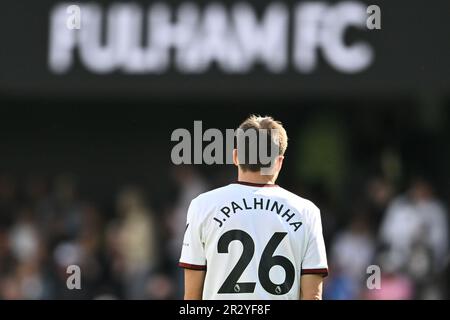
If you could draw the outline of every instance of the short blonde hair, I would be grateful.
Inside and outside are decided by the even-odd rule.
[[[270,116],[250,115],[247,119],[243,121],[239,127],[239,129],[243,130],[244,132],[248,130],[255,130],[266,129],[269,138],[268,141],[276,141],[275,138],[277,138],[278,151],[278,155],[284,155],[286,151],[288,144],[288,137],[286,131],[283,126],[281,122],[276,120]],[[255,172],[266,166],[261,164],[258,159],[258,163],[254,164],[240,164],[241,169],[245,171],[249,170]],[[277,137],[272,137],[272,129],[276,130]],[[247,155],[249,151],[249,146],[245,143],[245,149]]]

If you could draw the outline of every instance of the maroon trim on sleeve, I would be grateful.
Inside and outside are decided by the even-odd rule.
[[[179,262],[179,267],[187,269],[196,270],[206,270],[207,268],[207,266],[205,265],[197,265],[185,263]]]
[[[323,275],[324,277],[328,276],[328,269],[326,268],[321,268],[319,269],[302,269],[301,272],[302,275],[311,274],[316,274]]]
[[[259,187],[278,187],[278,185],[276,184],[264,184],[254,183],[241,181],[237,181],[234,183],[248,186]]]

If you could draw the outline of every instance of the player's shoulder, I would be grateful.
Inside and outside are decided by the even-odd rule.
[[[310,216],[320,215],[320,211],[317,205],[310,200],[305,198],[286,189],[279,186],[278,190],[279,194],[283,195],[283,197],[301,213],[305,215]]]
[[[195,215],[198,219],[202,220],[206,218],[210,214],[216,210],[218,205],[226,199],[229,198],[233,191],[229,184],[222,187],[216,188],[206,192],[200,194],[191,201],[190,210],[192,215]]]

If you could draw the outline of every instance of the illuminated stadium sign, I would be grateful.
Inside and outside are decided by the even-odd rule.
[[[366,24],[368,17],[366,4],[356,1],[345,1],[334,3],[319,1],[307,1],[288,5],[281,2],[270,3],[257,10],[248,1],[231,4],[212,2],[202,6],[190,1],[174,5],[166,3],[151,3],[144,5],[133,3],[110,3],[107,7],[91,1],[80,5],[80,29],[67,28],[69,3],[59,3],[52,7],[49,18],[48,67],[52,74],[67,74],[73,71],[75,60],[79,61],[82,68],[93,74],[107,74],[115,72],[132,75],[147,74],[157,75],[170,71],[175,71],[184,74],[203,74],[214,68],[225,74],[245,74],[253,71],[257,64],[271,75],[290,71],[300,74],[309,74],[317,70],[321,60],[338,73],[353,74],[362,72],[374,64],[375,50],[361,31],[351,42],[346,37],[349,30],[367,31]]]
[[[111,0],[82,0],[75,2],[64,0],[27,1],[27,11],[21,1],[5,1],[7,12],[1,20],[5,27],[0,29],[2,44],[0,63],[0,92],[23,97],[30,95],[48,95],[89,97],[96,96],[146,97],[213,96],[301,96],[339,94],[377,95],[384,92],[403,94],[422,92],[438,92],[444,94],[450,92],[449,65],[450,47],[447,32],[450,20],[433,18],[442,16],[450,10],[450,1],[433,2],[433,7],[424,2],[408,2],[408,11],[400,1],[378,0],[375,5],[380,9],[382,29],[370,28],[372,1],[368,0],[171,0],[135,0],[131,1]],[[418,15],[427,10],[434,14]]]

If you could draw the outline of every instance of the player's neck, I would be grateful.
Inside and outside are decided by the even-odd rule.
[[[256,184],[275,184],[275,183],[277,176],[275,175],[262,175],[258,172],[248,172],[250,171],[245,172],[239,169],[238,174],[238,181],[240,182],[244,182]]]

